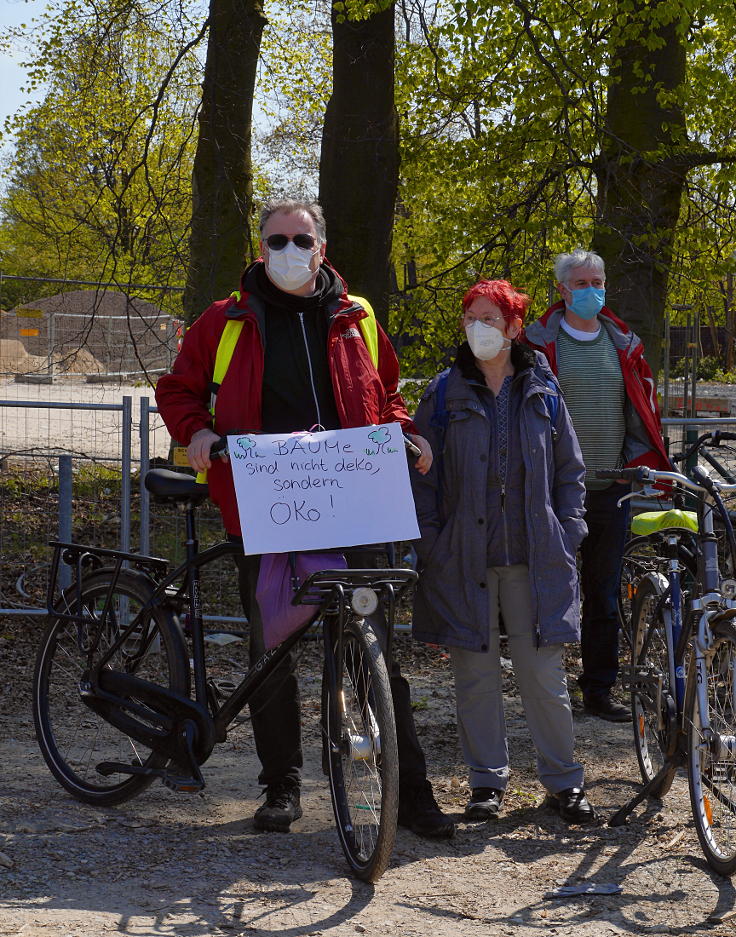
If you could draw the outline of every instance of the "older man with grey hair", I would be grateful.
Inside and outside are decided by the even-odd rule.
[[[155,391],[159,410],[172,436],[186,444],[190,465],[199,472],[206,471],[210,494],[219,507],[230,539],[243,542],[231,468],[223,461],[210,462],[210,446],[221,435],[236,432],[291,433],[318,425],[328,430],[398,421],[409,434],[416,431],[398,389],[399,365],[393,347],[364,300],[348,295],[346,284],[326,259],[325,219],[318,203],[282,198],[266,204],[260,216],[261,256],[243,272],[239,290],[210,306],[188,330],[171,373],[160,377]],[[259,777],[266,798],[253,817],[256,830],[286,832],[302,815],[300,796],[302,751],[296,653],[292,652],[250,703],[254,738],[262,769]],[[399,757],[399,823],[421,836],[446,837],[454,834],[454,821],[438,807],[427,774],[426,761],[416,733],[408,684],[394,661],[390,678],[397,726]],[[261,557],[243,555],[238,561],[240,593],[249,620],[251,664],[266,651],[257,591]],[[214,367],[226,342],[223,337],[228,322],[241,323],[225,374],[214,383]],[[433,459],[428,442],[416,434],[411,436],[421,452],[413,467],[426,473]],[[348,554],[348,562],[363,568],[372,560],[355,547]],[[384,618],[376,613],[373,624],[382,630]],[[362,331],[367,319],[374,325]]]
[[[605,264],[595,252],[578,249],[556,257],[554,271],[561,300],[526,329],[525,340],[546,356],[561,385],[586,465],[586,520],[589,532],[580,547],[583,601],[581,631],[582,671],[579,679],[586,712],[612,722],[630,721],[630,710],[610,695],[618,674],[618,636],[617,595],[621,558],[626,537],[628,511],[617,506],[623,486],[595,478],[595,470],[645,465],[661,470],[670,467],[663,444],[654,378],[644,358],[642,341],[605,305]]]

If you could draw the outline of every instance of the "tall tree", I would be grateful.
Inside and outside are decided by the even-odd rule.
[[[381,324],[387,325],[391,242],[398,178],[398,123],[394,100],[394,61],[395,57],[394,4],[354,0],[350,3],[332,3],[333,56],[333,87],[325,116],[321,150],[319,196],[327,221],[329,258],[347,279],[352,292],[369,299]]]
[[[192,217],[189,266],[184,301],[185,314],[191,323],[213,300],[224,297],[232,290],[234,279],[250,251],[250,235],[253,177],[251,158],[252,113],[255,82],[262,34],[266,21],[261,0],[209,0],[209,32],[199,124],[199,134],[192,179]]]
[[[610,305],[642,337],[648,360],[655,374],[659,369],[667,288],[684,185],[690,165],[685,114],[680,93],[686,79],[686,35],[691,20],[684,5],[634,0],[609,32],[610,68],[602,143],[594,165],[597,184],[597,218],[593,246],[607,262],[607,294]]]

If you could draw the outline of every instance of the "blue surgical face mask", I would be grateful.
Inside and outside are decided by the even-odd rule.
[[[593,319],[601,310],[605,303],[605,288],[599,288],[591,286],[583,288],[571,290],[572,300],[568,307],[573,313],[582,319],[587,320]]]

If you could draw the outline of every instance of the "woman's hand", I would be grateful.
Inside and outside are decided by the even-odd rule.
[[[433,460],[433,455],[431,447],[428,441],[423,437],[417,434],[407,434],[413,443],[420,449],[421,455],[417,457],[414,468],[425,476],[431,467]]]

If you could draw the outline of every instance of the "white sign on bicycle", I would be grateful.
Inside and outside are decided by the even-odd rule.
[[[415,539],[419,534],[401,425],[392,424],[312,433],[232,435],[228,437],[229,451],[246,554],[276,553]]]

